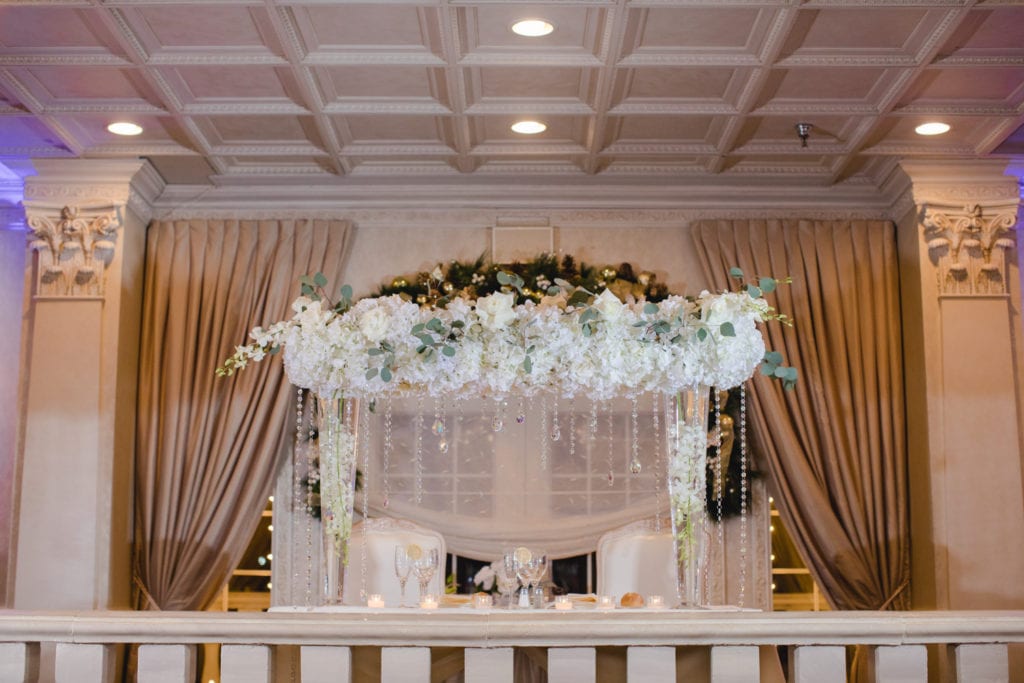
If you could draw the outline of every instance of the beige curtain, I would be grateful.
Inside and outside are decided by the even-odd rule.
[[[202,609],[214,598],[243,554],[271,490],[295,399],[277,356],[251,366],[230,378],[216,378],[214,369],[246,339],[249,329],[290,317],[290,303],[298,293],[298,277],[322,270],[336,292],[340,288],[342,267],[352,242],[353,230],[345,221],[234,221],[194,220],[153,223],[148,232],[140,365],[135,483],[134,569],[139,608],[186,610]]]
[[[750,392],[750,417],[755,439],[777,491],[776,505],[798,548],[834,609],[907,609],[910,571],[907,481],[898,276],[894,226],[883,221],[740,221],[704,221],[694,226],[694,236],[707,278],[717,289],[737,286],[728,276],[729,267],[738,266],[749,276],[792,276],[793,283],[767,298],[796,321],[792,329],[773,323],[765,327],[769,347],[783,353],[787,363],[802,373],[796,391],[785,392],[780,384],[758,374]]]

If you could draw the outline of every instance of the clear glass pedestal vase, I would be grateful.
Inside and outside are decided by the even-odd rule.
[[[706,507],[706,470],[707,460],[709,387],[698,385],[680,392],[675,399],[675,418],[669,433],[668,482],[671,520],[677,566],[678,606],[688,608],[707,605],[704,593],[704,575],[707,570],[709,544],[707,540],[708,522]]]
[[[319,479],[322,533],[321,602],[326,605],[337,605],[343,603],[345,567],[348,559],[348,543],[352,526],[356,463],[357,434],[352,416],[356,411],[347,407],[343,399],[322,399],[318,400]]]

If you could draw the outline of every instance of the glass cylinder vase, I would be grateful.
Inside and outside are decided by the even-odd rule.
[[[319,473],[323,563],[321,580],[322,590],[322,603],[326,605],[337,605],[342,603],[344,584],[344,573],[348,558],[348,543],[352,527],[356,462],[356,431],[351,420],[346,420],[346,414],[351,415],[353,410],[346,410],[345,399],[322,399],[318,400],[319,413],[318,417]]]
[[[706,466],[708,435],[708,413],[709,387],[698,385],[680,392],[675,399],[674,421],[669,432],[668,479],[670,509],[677,570],[678,605],[682,607],[699,607],[706,604],[703,588],[709,545],[707,541],[706,480]]]

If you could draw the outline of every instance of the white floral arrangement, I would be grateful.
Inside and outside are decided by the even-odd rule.
[[[507,290],[472,299],[460,296],[423,306],[396,295],[367,298],[351,304],[351,288],[343,286],[339,302],[332,304],[325,294],[326,279],[320,274],[302,279],[303,294],[292,303],[293,318],[251,331],[252,343],[239,347],[217,372],[224,376],[281,350],[290,383],[324,397],[373,398],[385,395],[471,395],[503,397],[514,390],[527,396],[544,391],[567,397],[582,395],[599,400],[654,391],[673,393],[690,386],[708,385],[726,389],[740,385],[762,364],[762,371],[782,379],[790,387],[796,380],[796,370],[781,366],[781,355],[767,352],[758,322],[786,317],[774,313],[761,294],[775,288],[776,281],[767,277],[739,292],[702,293],[695,298],[670,296],[659,302],[618,298],[609,288],[596,295],[559,279],[541,299],[516,305],[513,289],[522,290],[523,279],[509,273],[498,273]],[[743,274],[733,268],[734,278]]]

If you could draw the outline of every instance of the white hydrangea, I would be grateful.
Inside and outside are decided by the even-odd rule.
[[[286,373],[292,383],[326,397],[371,397],[381,394],[402,394],[503,396],[514,390],[530,394],[543,391],[565,396],[583,395],[598,399],[655,391],[670,393],[700,384],[730,388],[750,378],[765,354],[764,340],[757,325],[770,313],[767,304],[744,293],[701,294],[694,301],[672,295],[653,308],[643,301],[624,303],[606,289],[590,305],[599,315],[588,322],[589,336],[579,321],[583,308],[567,309],[565,294],[543,298],[539,304],[515,305],[512,293],[495,293],[475,301],[456,297],[443,308],[422,307],[398,296],[363,299],[341,315],[306,296],[293,302],[293,319],[251,331],[252,345],[240,347],[225,365],[225,375],[263,358],[273,347],[283,347]],[[444,334],[428,330],[434,342],[434,353],[418,353],[424,341],[411,332],[416,325],[427,325],[435,317],[442,323]],[[451,346],[454,352],[442,353],[444,346]]]

